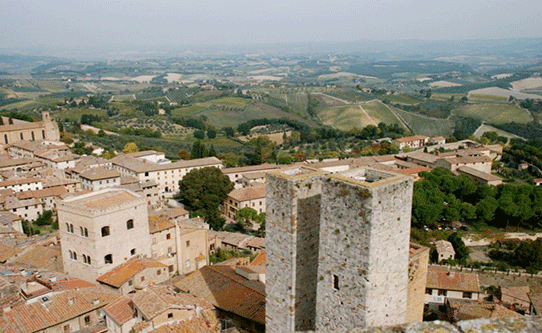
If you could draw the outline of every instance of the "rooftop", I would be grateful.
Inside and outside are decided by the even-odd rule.
[[[396,141],[401,142],[411,142],[417,140],[424,140],[429,139],[429,137],[422,135],[417,135],[413,136],[405,137],[397,139],[396,140]]]
[[[170,229],[175,227],[175,223],[161,216],[152,216],[148,218],[149,227],[149,231],[151,234],[165,230]]]
[[[473,168],[465,166],[460,166],[457,170],[462,173],[469,175],[488,181],[495,181],[502,180],[501,178],[488,173],[483,172]]]
[[[454,272],[449,271],[439,270],[429,266],[427,276],[427,281],[426,288],[449,290],[471,292],[480,292],[480,289],[478,275],[473,273],[465,273],[453,271]]]
[[[80,173],[80,177],[91,180],[91,181],[98,180],[115,178],[120,177],[120,173],[116,170],[109,170],[102,167],[95,167]]]
[[[228,195],[230,197],[240,202],[258,199],[265,198],[266,194],[266,187],[263,185],[259,185],[257,186],[251,186],[243,188],[237,189],[232,190]]]
[[[195,309],[197,307],[204,309],[210,309],[214,307],[211,304],[202,298],[198,298],[192,294],[177,292],[172,287],[160,286],[155,286],[151,287],[148,287],[134,295],[132,301],[137,308],[148,321],[171,308]]]
[[[204,266],[199,270],[190,274],[175,284],[177,288],[203,299],[220,309],[230,312],[242,317],[258,323],[265,324],[265,286],[262,282],[248,280],[235,273],[235,267],[218,265]]]
[[[189,160],[185,160],[164,164],[154,163],[123,155],[114,158],[111,160],[113,164],[120,166],[137,173],[158,171],[175,169],[179,169],[195,167],[200,167],[216,165],[222,165],[222,161],[215,157],[211,157]]]
[[[132,301],[130,296],[124,295],[111,302],[103,308],[104,312],[120,326],[122,325],[134,317],[135,313],[134,309],[131,305]]]
[[[74,206],[82,206],[91,209],[100,209],[119,205],[120,204],[140,201],[141,197],[133,192],[123,189],[117,189],[109,188],[102,190],[93,192],[65,199],[62,203]]]
[[[436,242],[435,243],[436,249],[438,253],[451,253],[455,254],[455,251],[452,244],[448,241],[444,240],[440,240]]]
[[[34,303],[17,306],[13,308],[9,312],[5,313],[3,318],[4,322],[0,321],[0,331],[5,332],[36,332],[78,317],[93,310],[100,308],[119,297],[118,295],[110,294],[101,292],[92,287],[81,291],[71,290],[49,297],[45,302],[42,300]]]
[[[125,263],[118,266],[109,272],[104,274],[97,278],[97,281],[118,288],[132,278],[138,273],[148,268],[157,267],[166,267],[168,266],[156,260],[150,259],[140,259],[134,258]]]

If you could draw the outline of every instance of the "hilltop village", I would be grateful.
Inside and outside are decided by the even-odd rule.
[[[58,125],[45,110],[39,123],[4,117],[0,129],[2,151],[0,161],[0,302],[0,332],[272,332],[337,331],[380,326],[414,324],[438,318],[454,323],[477,318],[512,318],[542,312],[542,295],[529,289],[529,285],[499,285],[498,294],[482,287],[476,270],[455,270],[441,263],[452,262],[465,245],[451,240],[431,240],[430,247],[412,242],[411,227],[414,184],[431,174],[431,170],[447,170],[454,175],[462,175],[476,185],[496,186],[503,180],[491,173],[492,165],[502,159],[503,147],[498,144],[487,145],[470,140],[447,143],[444,137],[413,136],[394,140],[405,153],[329,160],[308,160],[288,165],[264,164],[241,167],[227,167],[215,156],[172,161],[162,152],[152,150],[121,153],[111,159],[76,154],[61,140]],[[190,175],[203,170],[215,170],[228,189],[218,207],[224,227],[216,228],[175,199]]]

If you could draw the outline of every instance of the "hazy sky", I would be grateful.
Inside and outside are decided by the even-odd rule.
[[[287,42],[324,42],[370,40],[420,39],[424,40],[461,39],[491,39],[515,37],[542,37],[542,0],[368,0],[352,1],[292,0],[288,1],[248,0],[203,0],[195,1],[173,0],[50,0],[0,0],[0,48],[30,48],[48,46],[60,47],[79,46],[127,47],[134,46],[180,46],[190,44],[249,44]]]

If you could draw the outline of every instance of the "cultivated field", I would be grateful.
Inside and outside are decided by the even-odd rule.
[[[515,98],[522,99],[532,98],[536,99],[537,98],[541,98],[541,96],[539,95],[529,94],[518,92],[513,91],[496,87],[491,87],[493,88],[485,88],[481,89],[473,90],[469,92],[469,98],[471,94],[472,95],[490,95],[499,96],[507,98],[509,98],[509,96],[514,96]]]
[[[483,104],[474,104],[466,105],[458,109],[452,111],[453,114],[465,117],[471,117],[492,124],[499,124],[512,122],[523,123],[529,123],[532,119],[528,111],[512,105],[491,103],[485,103]]]
[[[486,124],[482,124],[474,133],[473,135],[477,137],[481,137],[485,132],[496,132],[499,136],[503,136],[509,138],[521,138],[521,137],[496,128],[492,126]]]
[[[377,101],[372,101],[367,103],[361,104],[368,114],[377,124],[381,122],[385,123],[389,125],[395,124],[402,125],[402,123],[389,108],[384,105],[380,101],[376,100]]]
[[[453,129],[454,125],[452,121],[447,119],[442,119],[430,118],[422,116],[402,110],[395,108],[394,109],[401,117],[412,129],[415,133],[430,136],[443,136],[448,137],[453,133]]]
[[[430,88],[431,87],[439,88],[444,87],[450,87],[461,86],[461,84],[445,81],[436,81],[429,83]]]
[[[536,78],[528,78],[512,82],[511,84],[512,86],[512,90],[517,91],[521,91],[535,88],[542,87],[542,78],[538,77]]]
[[[324,124],[330,125],[338,129],[346,131],[356,128],[360,129],[368,125],[378,125],[378,122],[371,118],[367,112],[358,105],[345,105],[347,106],[342,106],[325,109],[319,115]]]

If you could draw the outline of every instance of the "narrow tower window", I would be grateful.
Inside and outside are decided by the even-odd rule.
[[[337,275],[333,275],[333,279],[334,289],[336,290],[340,290],[339,285],[339,277]]]

